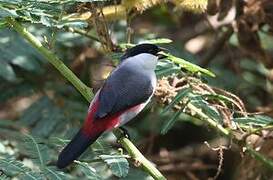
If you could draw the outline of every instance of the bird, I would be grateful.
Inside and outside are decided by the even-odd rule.
[[[154,44],[143,43],[127,49],[120,59],[121,63],[113,70],[100,89],[96,93],[90,104],[87,115],[82,127],[72,139],[64,148],[59,155],[56,166],[61,169],[66,167],[72,163],[76,159],[92,144],[93,144],[100,135],[115,128],[122,126],[140,113],[150,100],[154,93],[156,85],[156,76],[155,71],[158,60],[167,57],[160,52],[167,50]]]

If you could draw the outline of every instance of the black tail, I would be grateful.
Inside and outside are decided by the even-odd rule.
[[[83,133],[81,129],[64,149],[63,149],[58,158],[57,165],[58,168],[64,168],[69,165],[72,161],[78,158],[88,147],[89,146],[101,135],[101,133],[97,135],[89,137],[84,134]]]

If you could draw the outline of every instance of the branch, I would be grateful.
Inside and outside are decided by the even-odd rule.
[[[62,74],[85,98],[88,102],[90,102],[93,96],[93,95],[90,88],[88,87],[83,83],[81,81],[57,56],[43,46],[41,42],[34,36],[24,27],[22,25],[12,18],[6,18],[7,23],[14,29],[23,37],[35,48]],[[140,164],[140,167],[145,171],[151,175],[154,179],[161,180],[165,180],[166,178],[161,174],[159,170],[157,170],[153,164],[144,157],[141,153],[134,145],[131,141],[123,136],[119,129],[115,129],[113,132],[117,138],[119,143],[124,147],[131,157],[135,158]]]
[[[188,108],[195,112],[199,119],[206,121],[210,126],[211,127],[217,130],[223,135],[229,138],[232,138],[234,143],[235,143],[241,147],[245,148],[246,152],[250,154],[252,157],[258,161],[259,161],[264,165],[270,169],[273,170],[273,160],[256,151],[243,140],[236,139],[232,133],[219,124],[202,112],[202,110],[194,106],[193,104],[189,103],[188,106]],[[273,126],[269,127],[272,128],[272,127]]]
[[[96,37],[91,35],[91,34],[84,30],[77,28],[73,28],[69,27],[65,29],[73,33],[74,33],[74,32],[79,34],[83,36],[86,36],[88,38],[98,42],[103,43]]]

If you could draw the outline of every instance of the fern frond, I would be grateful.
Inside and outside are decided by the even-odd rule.
[[[85,175],[88,179],[97,180],[101,180],[102,178],[96,171],[93,167],[89,166],[88,163],[81,162],[79,161],[75,161],[78,165],[78,166],[80,169]]]
[[[21,162],[9,157],[5,157],[0,159],[0,169],[3,171],[4,175],[3,177],[6,178],[9,176],[13,177],[15,176],[19,178],[20,179],[39,180],[43,179],[40,173],[36,172],[32,172],[32,170],[31,169],[27,167],[22,163]],[[0,176],[1,178],[2,179],[2,176]]]
[[[49,167],[45,167],[42,172],[43,172],[48,179],[61,180],[65,180],[69,178],[68,175],[63,172],[60,171],[55,168],[57,167],[52,167],[53,166]]]
[[[35,163],[39,165],[40,167],[44,167],[49,161],[50,157],[49,158],[48,147],[42,142],[43,141],[39,139],[27,134],[25,134],[25,139],[24,137],[26,153],[31,157],[34,162]]]

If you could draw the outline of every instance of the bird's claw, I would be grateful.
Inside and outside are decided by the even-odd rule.
[[[121,129],[124,136],[125,137],[130,140],[131,140],[129,133],[127,129],[123,127],[120,127],[120,129]]]

